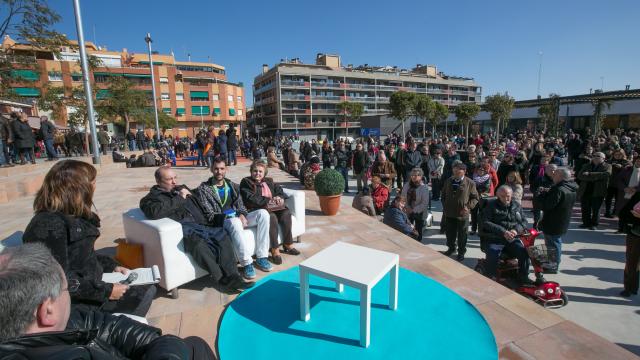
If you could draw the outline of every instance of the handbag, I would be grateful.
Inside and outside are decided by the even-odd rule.
[[[275,203],[277,202],[273,199],[270,199],[268,203],[267,204],[267,211],[271,212],[275,212],[283,210],[287,207],[286,206],[283,201],[283,203],[281,204]]]
[[[114,241],[117,243],[115,259],[117,261],[125,267],[130,269],[134,269],[144,267],[143,245],[130,243],[125,239],[121,238]]]

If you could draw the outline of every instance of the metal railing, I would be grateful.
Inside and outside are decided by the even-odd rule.
[[[341,83],[322,82],[318,82],[312,81],[311,84],[312,87],[316,87],[333,88],[339,88],[341,87]]]
[[[281,82],[281,86],[295,86],[304,87],[308,87],[308,85],[305,85],[305,81],[298,81],[286,80],[282,80]]]
[[[307,95],[302,94],[298,95],[282,95],[282,99],[285,100],[305,100]]]
[[[328,96],[312,95],[311,98],[312,100],[317,101],[339,101],[341,100],[341,96]]]

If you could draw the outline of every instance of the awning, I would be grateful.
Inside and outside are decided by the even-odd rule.
[[[100,100],[105,99],[111,96],[110,91],[107,89],[101,89],[97,91],[96,95],[96,99]]]
[[[152,76],[149,74],[124,74],[124,77],[137,78],[149,78]]]
[[[18,78],[30,81],[35,81],[39,80],[40,76],[38,73],[32,70],[27,70],[20,69],[16,70],[12,70],[11,73],[13,78]]]
[[[219,116],[221,112],[220,108],[216,108],[218,107],[214,108],[213,114],[217,116],[218,114]]]
[[[203,98],[208,99],[209,97],[209,95],[207,91],[191,91],[190,93],[190,97],[193,98]]]
[[[185,113],[185,108],[177,108],[176,114],[179,115],[184,115]]]
[[[162,108],[162,112],[166,114],[170,114],[171,112],[171,108]]]
[[[40,90],[36,88],[13,88],[13,92],[14,91],[20,96],[31,97],[35,97],[40,96]]]
[[[192,115],[209,115],[210,111],[210,110],[209,106],[192,106]]]
[[[163,62],[157,61],[153,61],[153,64],[156,65],[161,65],[165,63]],[[149,63],[149,61],[139,61],[139,64],[143,64],[148,65]]]
[[[229,115],[231,116],[235,116],[236,114],[236,110],[232,108],[229,108]]]

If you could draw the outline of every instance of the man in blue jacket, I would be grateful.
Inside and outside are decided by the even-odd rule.
[[[410,222],[407,215],[404,211],[406,200],[403,196],[397,196],[393,201],[390,207],[385,210],[384,214],[383,223],[399,231],[408,236],[420,241],[418,232]]]

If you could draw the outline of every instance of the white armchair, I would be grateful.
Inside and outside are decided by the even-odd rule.
[[[128,242],[143,245],[144,267],[158,265],[161,275],[160,286],[165,289],[171,291],[172,297],[177,298],[179,286],[208,274],[208,272],[198,266],[193,260],[191,256],[185,253],[182,240],[183,236],[181,224],[173,220],[166,218],[155,220],[148,220],[139,208],[129,210],[123,214],[124,232]],[[285,193],[290,197],[285,201],[292,214],[292,235],[299,243],[301,235],[305,232],[305,192],[296,190],[284,189]],[[244,230],[244,236],[254,239],[256,235],[256,228],[252,227]],[[282,235],[279,231],[279,242],[282,242]]]

